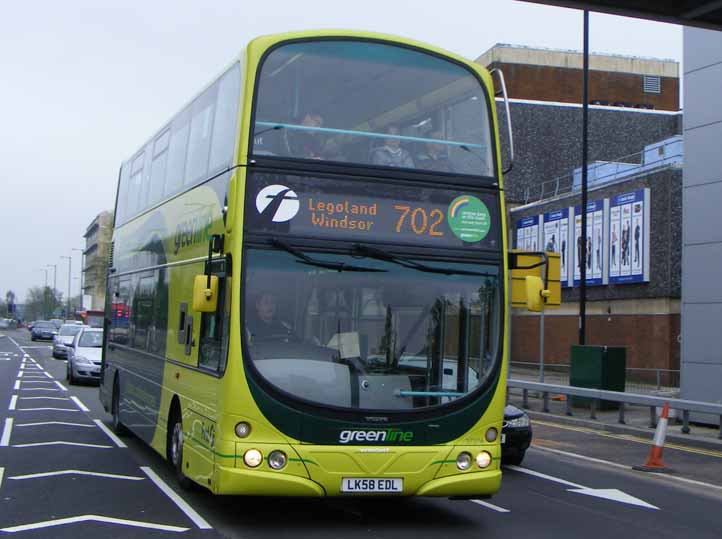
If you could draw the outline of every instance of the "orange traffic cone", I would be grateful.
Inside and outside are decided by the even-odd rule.
[[[661,472],[670,471],[665,465],[662,459],[663,446],[666,438],[666,434],[668,423],[669,404],[665,403],[664,407],[658,422],[652,446],[650,449],[647,460],[643,466],[633,466],[633,469],[642,471],[653,472]]]

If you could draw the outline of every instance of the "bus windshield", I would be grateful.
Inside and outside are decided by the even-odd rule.
[[[407,258],[392,260],[371,248],[346,255],[313,253],[282,245],[278,250],[249,249],[246,255],[245,316],[246,359],[263,379],[292,398],[348,409],[401,411],[444,405],[472,392],[483,384],[492,373],[499,356],[500,316],[500,271],[497,265],[422,261],[412,261]]]
[[[434,172],[494,176],[491,139],[492,133],[488,111],[489,101],[477,77],[461,65],[431,54],[404,47],[368,41],[325,40],[298,42],[279,46],[268,55],[262,66],[257,88],[253,150],[253,155],[342,162],[364,165],[407,168]]]

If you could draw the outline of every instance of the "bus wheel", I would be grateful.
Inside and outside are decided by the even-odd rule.
[[[185,490],[191,490],[194,486],[194,482],[186,476],[183,470],[183,451],[184,439],[181,416],[179,411],[175,408],[172,413],[172,419],[169,423],[170,430],[169,433],[168,456],[170,462],[175,469],[176,473],[176,479],[180,487]]]
[[[111,410],[112,418],[112,430],[118,435],[122,436],[128,434],[128,430],[123,424],[120,419],[119,405],[120,399],[120,393],[118,379],[116,378],[113,387]]]

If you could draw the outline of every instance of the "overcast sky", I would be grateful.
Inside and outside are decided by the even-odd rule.
[[[230,61],[245,43],[257,35],[303,29],[345,28],[377,31],[415,38],[474,59],[497,42],[567,49],[581,49],[582,12],[507,0],[412,0],[281,0],[257,2],[238,0],[190,1],[186,0],[109,2],[70,0],[27,1],[5,3],[0,21],[0,236],[0,297],[11,288],[22,301],[29,287],[45,284],[44,266],[58,263],[57,288],[67,293],[68,262],[59,258],[73,254],[73,296],[79,292],[80,254],[70,249],[84,247],[83,231],[98,212],[113,208],[119,165],[194,94]],[[682,61],[682,30],[678,26],[591,14],[591,51],[675,59]]]

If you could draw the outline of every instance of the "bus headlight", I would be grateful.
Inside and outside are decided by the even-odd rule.
[[[256,449],[249,449],[244,453],[243,460],[247,466],[253,468],[258,467],[262,463],[263,459],[262,453]]]
[[[487,442],[493,442],[497,439],[498,433],[497,429],[494,427],[492,427],[487,430],[485,434],[485,438]]]
[[[471,465],[472,459],[470,453],[463,452],[457,457],[456,462],[457,468],[462,471],[468,470]]]
[[[490,464],[492,460],[491,454],[486,451],[481,451],[476,457],[476,462],[479,468],[483,469],[487,468]]]
[[[275,470],[279,470],[286,466],[287,458],[286,454],[279,450],[274,450],[269,454],[268,458],[268,462],[270,467]]]
[[[251,427],[249,423],[245,422],[239,422],[235,427],[235,432],[238,437],[243,438],[247,437],[251,431]]]

